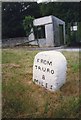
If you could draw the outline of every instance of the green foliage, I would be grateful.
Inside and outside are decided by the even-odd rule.
[[[11,50],[9,53],[5,51],[6,52],[2,52],[3,54],[2,58],[2,62],[3,64],[10,63],[11,61],[11,63],[15,61],[15,59],[17,63],[21,58],[22,57],[18,55],[18,57],[15,52],[14,54]],[[7,57],[4,57],[5,56]],[[13,56],[14,56],[14,57],[13,58]]]
[[[29,16],[25,16],[25,19],[23,21],[23,25],[25,32],[26,30],[26,35],[28,36],[30,32],[32,27],[33,27],[33,23],[34,17]]]
[[[77,37],[77,41],[80,42],[81,42],[81,22],[78,22],[78,26]]]
[[[68,99],[68,104],[65,103],[67,102],[63,103],[62,104],[61,108],[59,108],[59,109],[55,111],[55,118],[68,118],[70,115],[71,118],[75,118],[76,115],[76,118],[79,118],[79,107],[80,103],[79,105],[79,99],[76,98],[76,100],[73,96],[72,99],[71,97],[69,101]]]
[[[73,64],[72,67],[73,71],[76,72],[77,72],[79,68],[79,64]]]
[[[67,2],[68,3],[64,2],[49,2],[47,3],[43,3],[40,5],[40,9],[42,16],[51,15],[53,15],[65,21],[66,23],[66,24],[70,22],[76,21],[80,21],[79,12],[79,6],[80,8],[79,3]]]
[[[66,31],[67,29],[67,35],[66,39],[67,43],[68,46],[75,45],[78,43],[80,43],[81,39],[81,22],[77,22],[77,31],[71,31],[70,29],[72,26],[70,22],[69,24],[68,22],[67,27]]]
[[[67,28],[67,35],[66,39],[66,43],[69,47],[71,45],[72,37],[71,36],[71,32],[70,27],[71,27],[70,23],[68,23]]]

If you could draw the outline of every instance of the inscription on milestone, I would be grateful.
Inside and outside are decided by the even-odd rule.
[[[34,60],[33,71],[33,82],[34,82],[39,85],[45,87],[45,88],[50,90],[53,91],[57,90],[59,88],[63,85],[64,82],[65,84],[66,69],[66,60],[64,56],[63,57],[62,53],[54,51],[44,51],[46,52],[41,52],[36,55]]]
[[[49,66],[52,66],[52,61],[48,61],[41,59],[37,59],[37,63],[46,65],[43,67],[39,65],[36,64],[35,67],[37,70],[45,72],[52,74],[54,74],[54,70],[50,69]],[[49,65],[48,66],[48,67],[45,66]]]

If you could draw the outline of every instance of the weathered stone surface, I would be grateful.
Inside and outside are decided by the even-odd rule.
[[[55,51],[43,51],[45,52],[40,52],[35,56],[33,68],[33,82],[34,82],[39,85],[42,86],[51,91],[55,91],[57,90],[65,83],[66,79],[66,75],[67,63],[66,59],[62,53]]]

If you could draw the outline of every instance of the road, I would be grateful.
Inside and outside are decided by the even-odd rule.
[[[78,51],[77,52],[81,51],[81,48],[74,48],[70,47],[72,48],[65,47],[65,48],[61,46],[62,47],[40,47],[42,48],[38,47],[27,47],[27,50],[33,51],[33,50],[46,51],[52,50],[61,51],[76,51],[74,52]]]

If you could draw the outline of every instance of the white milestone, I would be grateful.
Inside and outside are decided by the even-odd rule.
[[[61,52],[53,51],[43,51],[45,52],[40,52],[36,55],[34,59],[33,70],[33,82],[41,86],[46,88],[47,89],[51,91],[55,91],[59,89],[66,81],[66,77],[67,63],[66,59],[62,53]]]

